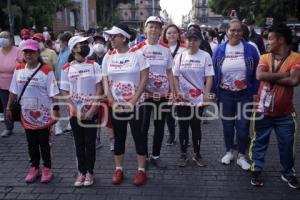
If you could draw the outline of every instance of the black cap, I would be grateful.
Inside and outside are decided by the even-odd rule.
[[[201,40],[203,39],[202,36],[201,32],[197,30],[193,29],[195,30],[190,30],[185,33],[185,37],[188,39],[193,37],[198,39]]]

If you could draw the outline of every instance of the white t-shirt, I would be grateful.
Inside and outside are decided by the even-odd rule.
[[[49,65],[44,65],[34,76],[26,88],[20,102],[21,106],[21,121],[23,125],[26,129],[42,129],[50,126],[55,122],[51,117],[52,101],[51,97],[52,97],[60,93],[56,82],[54,73]],[[9,91],[19,97],[24,86],[27,81],[36,70],[38,66],[33,69],[27,68],[25,64],[18,64],[13,76]]]
[[[61,89],[69,92],[71,97],[72,101],[76,107],[77,111],[84,113],[88,111],[92,104],[95,100],[96,90],[96,85],[101,82],[102,78],[101,70],[100,66],[96,62],[89,60],[82,63],[78,63],[77,61],[73,61],[65,65],[62,70],[60,87]],[[75,113],[70,112],[70,115],[75,117]]]
[[[149,79],[147,84],[146,85],[145,92],[146,98],[148,97],[152,98],[153,97],[158,97],[156,96],[163,97],[168,96],[169,90],[170,90],[169,81],[166,72],[167,69],[172,69],[172,68],[174,64],[170,49],[160,44],[152,45],[147,45],[145,40],[132,49],[137,50],[143,54],[143,55],[150,67],[149,72]]]
[[[140,71],[145,69],[150,67],[149,66],[141,53],[131,49],[125,53],[119,53],[115,50],[110,51],[105,55],[102,63],[102,67],[103,75],[108,77],[109,85],[110,90],[113,97],[116,102],[123,103],[128,102],[135,94],[138,87],[140,83]],[[142,98],[137,102],[143,102]]]
[[[225,55],[225,59],[221,68],[222,76],[221,88],[232,91],[239,91],[247,88],[246,81],[246,66],[244,56],[244,47],[241,41],[238,45],[234,46],[232,46],[228,44],[226,46]]]
[[[214,71],[211,57],[208,53],[204,51],[199,49],[196,54],[190,55],[187,50],[177,57],[175,61],[175,65],[173,69],[173,74],[179,78],[179,85],[181,92],[185,95],[185,99],[189,102],[181,102],[175,101],[174,104],[181,105],[201,106],[203,104],[204,88],[205,77],[212,76],[214,75]]]

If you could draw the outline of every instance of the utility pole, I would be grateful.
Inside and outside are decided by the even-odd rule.
[[[9,23],[10,28],[10,32],[13,36],[14,34],[14,16],[12,10],[11,0],[7,0],[7,2],[8,8],[7,6],[8,11]],[[14,37],[13,39],[13,44],[14,42]]]
[[[152,0],[152,16],[155,16],[155,0]]]

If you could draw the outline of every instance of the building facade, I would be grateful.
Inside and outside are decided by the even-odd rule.
[[[135,0],[131,3],[126,3],[128,4],[120,3],[118,6],[118,10],[120,21],[129,25],[136,28],[142,28],[145,21],[149,16],[154,15],[159,16],[160,11],[161,9],[160,4],[160,0]]]
[[[96,0],[71,0],[72,2],[71,6],[60,11],[55,14],[53,22],[53,32],[56,33],[62,32],[62,31],[78,29],[83,30],[87,30],[91,28],[96,28],[97,24],[96,14]]]

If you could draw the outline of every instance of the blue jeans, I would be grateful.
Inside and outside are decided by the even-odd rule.
[[[219,105],[223,128],[224,139],[227,153],[233,148],[235,131],[236,133],[238,149],[238,153],[245,154],[248,145],[249,137],[249,128],[250,124],[249,117],[251,116],[251,112],[245,113],[245,104],[252,102],[252,96],[248,94],[248,90],[236,91],[231,91],[220,89],[219,98]],[[251,109],[251,105],[247,105],[247,109]]]
[[[273,129],[274,129],[277,138],[278,148],[279,148],[280,162],[283,168],[281,171],[282,174],[286,176],[295,176],[294,164],[295,154],[294,154],[296,130],[296,114],[294,113],[284,116],[275,117],[267,116],[257,113],[254,113],[254,122],[253,126],[254,128],[254,132],[251,143],[249,151],[249,156],[252,161],[251,171],[261,172],[263,168],[265,155],[268,147],[270,135]],[[258,117],[262,117],[262,119],[257,119]]]
[[[13,130],[14,126],[14,123],[10,121],[6,118],[6,109],[8,101],[9,95],[9,91],[7,90],[0,89],[0,97],[2,104],[4,112],[4,120],[5,126],[7,130]]]

